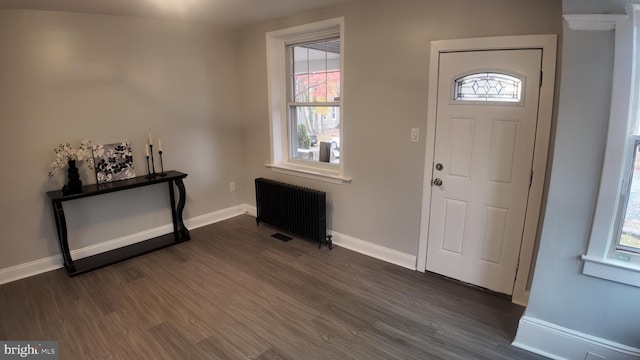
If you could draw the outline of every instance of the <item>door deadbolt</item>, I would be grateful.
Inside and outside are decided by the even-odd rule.
[[[437,163],[439,164],[436,164],[435,168],[437,169],[435,170],[441,171],[443,169],[443,165],[441,163]]]
[[[433,184],[436,186],[441,186],[443,183],[442,179],[438,178],[436,178],[433,180]]]

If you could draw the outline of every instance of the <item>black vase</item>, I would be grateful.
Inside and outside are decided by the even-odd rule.
[[[82,193],[82,182],[80,179],[79,171],[76,165],[76,160],[68,160],[68,184],[64,186],[62,190],[64,195],[69,195],[73,194]]]

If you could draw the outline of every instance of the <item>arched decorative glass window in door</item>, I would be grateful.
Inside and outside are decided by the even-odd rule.
[[[504,102],[517,103],[521,101],[522,97],[522,80],[516,77],[507,74],[488,72],[470,74],[459,78],[455,80],[454,93],[453,101],[494,102]]]

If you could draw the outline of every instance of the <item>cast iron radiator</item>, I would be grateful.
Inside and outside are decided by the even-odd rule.
[[[264,178],[256,178],[255,182],[257,214],[256,221],[258,225],[262,222],[272,225],[283,230],[307,239],[318,242],[319,248],[323,245],[327,245],[332,249],[331,236],[326,236],[326,193],[321,191],[292,185]]]

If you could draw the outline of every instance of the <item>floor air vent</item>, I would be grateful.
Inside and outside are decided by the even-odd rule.
[[[283,234],[279,233],[276,233],[270,236],[276,239],[280,240],[284,242],[287,242],[293,239],[293,238]]]

